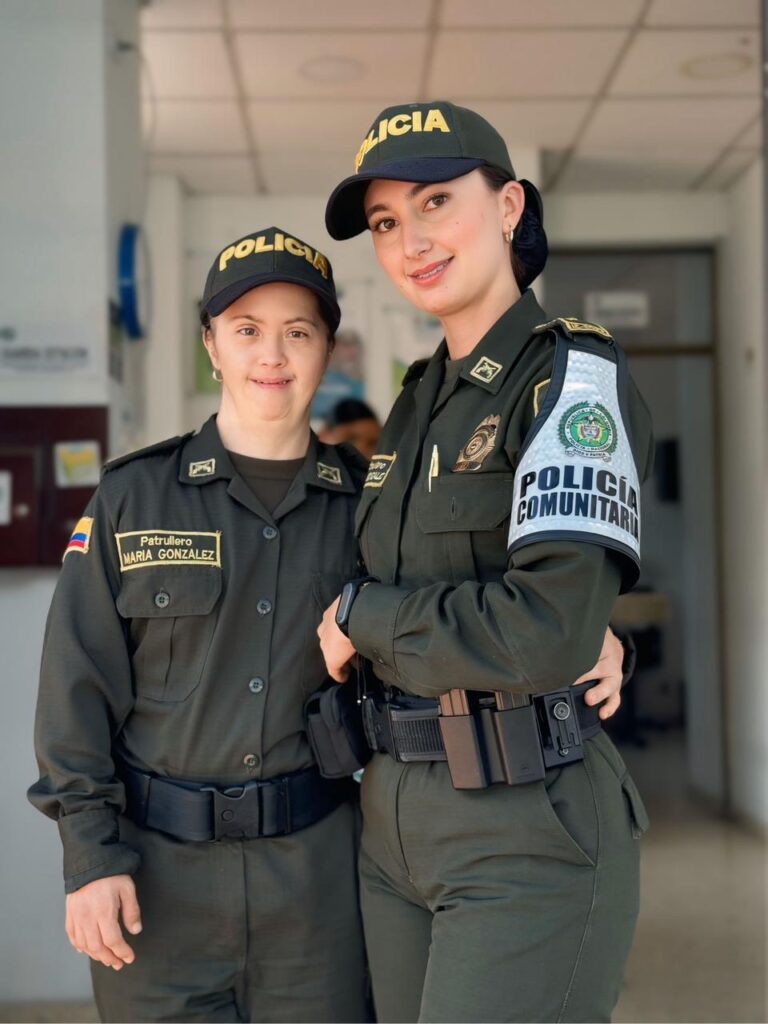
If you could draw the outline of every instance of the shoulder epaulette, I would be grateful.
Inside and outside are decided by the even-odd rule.
[[[107,462],[102,469],[102,476],[111,471],[134,460],[157,454],[172,451],[180,447],[182,443],[192,436],[194,432],[183,434],[128,453]]]
[[[572,339],[574,334],[589,334],[606,342],[613,342],[613,337],[605,328],[599,325],[581,321],[574,318],[559,317],[533,328],[533,333],[538,334],[553,330],[564,334],[567,338]]]
[[[414,379],[420,379],[423,375],[424,370],[429,362],[429,358],[425,358],[416,361],[410,365],[403,378],[402,383],[403,387]]]
[[[368,467],[368,461],[352,444],[346,443],[342,443],[337,446],[337,451],[346,467],[349,471],[355,482],[361,485],[367,475]]]

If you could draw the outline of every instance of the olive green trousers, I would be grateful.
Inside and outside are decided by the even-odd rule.
[[[360,810],[348,802],[311,827],[283,837],[189,843],[121,821],[122,837],[141,852],[142,864],[135,877],[144,930],[138,937],[126,936],[136,952],[136,961],[119,972],[92,963],[92,980],[99,1013],[103,1021],[193,1021],[356,1022],[368,1020],[364,947],[359,911],[356,875]]]
[[[382,1022],[608,1021],[617,1001],[639,907],[639,835],[649,824],[642,802],[618,752],[604,733],[587,742],[585,761],[549,771],[543,782],[511,787],[500,785],[477,791],[454,791],[445,763],[398,764],[385,755],[376,755],[365,771],[362,787],[363,830],[361,860],[361,902],[377,1019]]]

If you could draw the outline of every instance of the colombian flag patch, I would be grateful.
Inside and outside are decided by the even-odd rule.
[[[88,553],[92,528],[94,522],[93,517],[82,517],[77,523],[64,553],[64,557],[71,552],[78,552],[83,554]]]

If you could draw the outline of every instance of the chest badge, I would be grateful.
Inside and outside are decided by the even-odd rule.
[[[189,463],[188,474],[190,478],[196,478],[214,475],[216,462],[215,458]]]
[[[502,365],[486,357],[482,357],[476,364],[470,372],[470,376],[489,384],[503,369]]]
[[[476,428],[469,440],[459,453],[452,472],[474,472],[480,469],[484,462],[495,446],[501,416],[493,415],[485,418]]]
[[[330,466],[317,461],[317,473],[319,478],[328,482],[338,485],[342,484],[341,472],[339,468]]]

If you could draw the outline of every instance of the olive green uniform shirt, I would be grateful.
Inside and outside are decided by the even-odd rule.
[[[447,380],[444,373],[447,350],[444,341],[430,360],[412,367],[386,425],[366,479],[355,523],[367,569],[383,582],[363,588],[352,607],[348,633],[357,650],[370,659],[379,679],[418,696],[434,697],[453,688],[531,693],[551,691],[571,683],[595,663],[626,566],[622,555],[590,540],[535,542],[508,556],[507,545],[515,473],[525,437],[543,398],[552,367],[555,344],[549,334],[533,334],[533,328],[548,319],[529,290],[491,328],[468,357],[450,365]],[[631,382],[628,401],[632,449],[641,481],[648,475],[653,457],[649,412]]]
[[[196,435],[175,439],[111,464],[85,512],[94,519],[88,551],[66,554],[47,622],[35,732],[40,778],[28,793],[33,804],[58,822],[64,848],[64,873],[68,892],[96,878],[135,870],[139,856],[119,840],[118,817],[125,807],[124,789],[114,773],[117,756],[138,768],[173,778],[223,786],[282,775],[313,764],[303,722],[304,700],[327,679],[316,632],[322,613],[358,566],[352,531],[353,517],[366,464],[352,448],[324,446],[313,435],[307,457],[280,504],[270,514],[235,470],[211,418]]]

